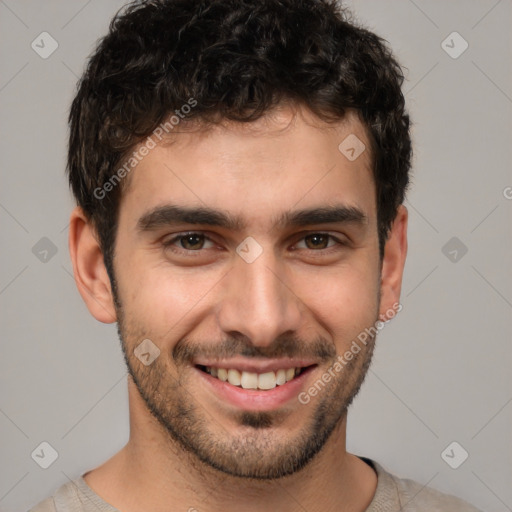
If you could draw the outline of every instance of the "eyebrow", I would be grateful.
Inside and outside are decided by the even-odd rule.
[[[140,217],[137,223],[137,230],[141,232],[153,231],[161,228],[180,224],[205,225],[223,228],[233,231],[243,231],[248,224],[240,217],[234,216],[227,212],[206,207],[188,207],[169,204],[154,208]],[[368,223],[368,217],[362,210],[355,206],[333,205],[285,212],[274,221],[272,229],[284,228],[290,226],[294,227],[321,224],[345,223],[363,225]]]

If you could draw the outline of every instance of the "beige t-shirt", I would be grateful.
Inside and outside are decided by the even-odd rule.
[[[385,470],[381,465],[374,461],[366,458],[359,457],[376,471],[378,478],[376,492],[366,512],[482,512],[461,499],[447,495],[411,480],[398,478]],[[48,498],[32,508],[29,512],[120,512],[105,501],[92,490],[81,476],[77,479],[64,485],[58,489],[53,497]]]

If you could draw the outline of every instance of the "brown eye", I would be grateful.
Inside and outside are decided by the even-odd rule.
[[[205,241],[205,236],[201,234],[193,233],[179,237],[181,247],[187,250],[197,250],[202,249]]]
[[[214,244],[205,234],[197,232],[197,233],[192,232],[174,236],[173,238],[163,242],[163,246],[177,252],[187,253],[185,251],[195,252],[199,252],[203,249],[209,249],[213,248]]]
[[[328,235],[319,233],[309,235],[304,238],[305,242],[308,249],[325,249],[328,247],[329,239],[332,238]]]

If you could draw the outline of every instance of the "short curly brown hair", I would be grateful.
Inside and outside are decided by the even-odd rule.
[[[67,169],[74,196],[97,231],[109,277],[113,279],[113,254],[122,185],[99,197],[96,190],[102,189],[136,145],[146,138],[165,120],[193,98],[196,103],[186,117],[207,123],[215,118],[245,122],[254,121],[282,102],[291,101],[306,107],[323,120],[340,121],[349,109],[356,109],[370,139],[376,193],[380,254],[408,185],[412,151],[409,130],[409,120],[401,87],[404,79],[402,71],[387,45],[380,37],[354,23],[350,15],[333,0],[150,0],[131,3],[119,11],[111,22],[108,34],[100,40],[79,83],[69,116],[70,131]]]

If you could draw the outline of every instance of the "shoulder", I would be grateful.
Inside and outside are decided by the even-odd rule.
[[[437,490],[419,483],[413,480],[400,478],[390,473],[375,461],[370,461],[376,471],[378,476],[378,483],[374,501],[379,499],[379,495],[387,499],[396,499],[397,504],[400,508],[395,509],[407,512],[481,512],[481,511],[463,500],[454,496],[443,493]],[[377,507],[379,504],[377,500],[375,511],[380,510],[394,510],[386,508],[382,509]],[[371,505],[367,512],[374,511]]]
[[[30,509],[29,512],[56,512],[55,502],[54,501],[52,497],[50,497],[42,501]]]
[[[81,503],[81,498],[77,480],[66,483],[57,489],[53,496],[47,498],[31,508],[29,512],[81,512],[85,509]]]
[[[29,512],[115,512],[117,510],[104,501],[90,489],[83,478],[80,477],[75,480],[66,483],[56,490],[53,496],[46,499],[31,508]]]

